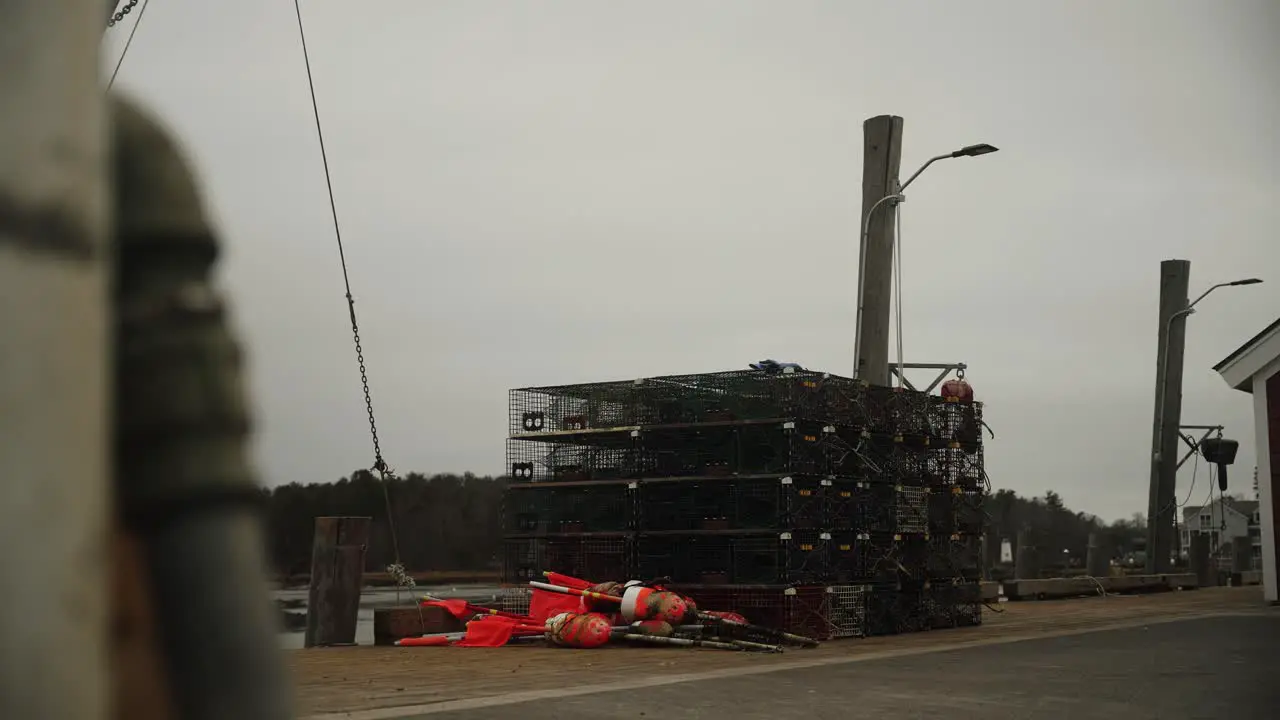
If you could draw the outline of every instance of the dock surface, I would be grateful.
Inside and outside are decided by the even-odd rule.
[[[859,709],[881,718],[895,717],[890,708],[947,709],[951,718],[1079,718],[1113,714],[1130,701],[1150,711],[1127,717],[1251,717],[1242,688],[1225,698],[1220,677],[1188,715],[1146,698],[1161,681],[1185,704],[1194,700],[1195,679],[1219,671],[1244,688],[1251,673],[1276,674],[1276,653],[1247,643],[1274,643],[1280,634],[1280,611],[1265,608],[1259,588],[1245,587],[1051,601],[1002,603],[984,615],[984,626],[886,637],[832,641],[819,648],[771,655],[665,648],[621,648],[590,651],[533,647],[487,649],[358,647],[289,651],[297,683],[299,716],[315,720],[389,720],[393,718],[516,718],[637,717],[647,699],[657,702],[652,713],[665,719],[782,717],[799,711],[819,717],[855,717],[839,705],[843,693],[857,693]],[[1266,662],[1234,658],[1241,652],[1261,653]],[[1167,672],[1150,658],[1176,657]],[[915,677],[925,662],[936,682]],[[882,678],[861,689],[855,678]],[[1094,708],[1071,699],[1098,700]],[[967,653],[973,661],[956,660]]]

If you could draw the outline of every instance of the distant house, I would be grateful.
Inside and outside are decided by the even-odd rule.
[[[1256,501],[1239,500],[1229,497],[1224,497],[1207,505],[1184,507],[1182,513],[1181,544],[1182,548],[1189,548],[1192,533],[1203,533],[1209,535],[1210,554],[1225,559],[1229,565],[1234,539],[1241,537],[1250,537],[1255,567],[1260,566],[1261,553],[1260,520],[1260,504]]]

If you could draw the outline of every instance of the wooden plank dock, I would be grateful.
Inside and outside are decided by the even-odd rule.
[[[818,648],[771,655],[660,648],[624,648],[587,651],[539,647],[513,647],[496,649],[356,647],[287,651],[298,689],[298,716],[336,718],[347,712],[427,704],[560,687],[608,684],[647,675],[664,676],[825,660],[853,659],[888,652],[918,652],[1003,642],[1180,619],[1260,610],[1265,605],[1259,587],[1201,589],[1196,591],[1002,604],[984,614],[984,626],[884,637],[830,641]]]

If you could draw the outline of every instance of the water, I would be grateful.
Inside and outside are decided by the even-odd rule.
[[[374,610],[381,608],[395,607],[397,594],[395,588],[367,587],[362,591],[357,621],[356,642],[362,645],[370,645],[374,643],[373,622]],[[456,586],[421,586],[409,591],[400,591],[400,605],[411,604],[426,594],[444,598],[459,598],[480,604],[489,603],[501,590],[495,585],[460,585]],[[276,600],[302,602],[302,607],[288,609],[295,612],[304,612],[308,594],[306,587],[274,590],[271,597]],[[304,647],[304,631],[281,631],[280,636],[282,647],[290,650]]]

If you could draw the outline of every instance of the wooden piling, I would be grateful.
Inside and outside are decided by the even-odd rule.
[[[1015,550],[1015,578],[1020,579],[1035,579],[1039,577],[1040,566],[1038,549],[1035,545],[1031,531],[1023,530],[1018,532],[1016,540],[1017,544]]]
[[[1088,575],[1095,577],[1106,577],[1110,575],[1110,565],[1111,553],[1109,544],[1104,536],[1100,533],[1095,532],[1088,535],[1088,548],[1086,564]]]
[[[370,517],[316,517],[304,643],[306,647],[355,644],[356,630],[364,567],[371,522]]]
[[[1191,572],[1195,574],[1200,587],[1209,587],[1216,586],[1216,573],[1211,566],[1210,557],[1210,539],[1208,533],[1194,532],[1190,536],[1190,541],[1188,559]]]

